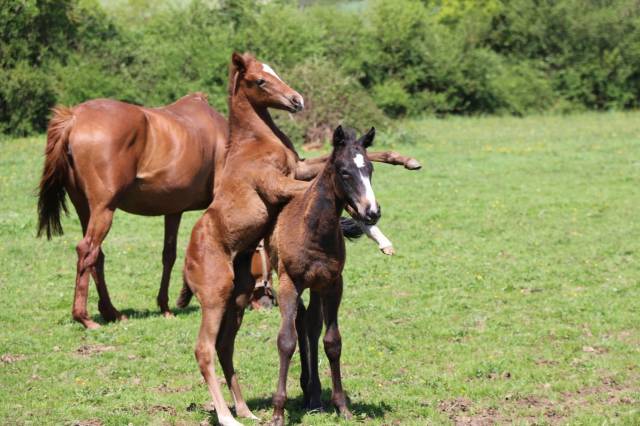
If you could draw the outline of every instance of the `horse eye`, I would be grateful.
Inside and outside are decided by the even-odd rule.
[[[261,87],[265,84],[266,81],[265,80],[260,78],[261,79],[256,80],[256,84]]]

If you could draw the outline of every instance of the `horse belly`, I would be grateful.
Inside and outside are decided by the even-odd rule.
[[[122,194],[117,207],[132,214],[147,215],[160,215],[173,214],[191,210],[204,209],[212,202],[212,190],[202,183],[193,183],[189,186],[184,186],[173,185],[169,182],[162,184],[149,184],[143,181],[137,180]]]

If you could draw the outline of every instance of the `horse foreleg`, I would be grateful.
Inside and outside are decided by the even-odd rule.
[[[319,293],[311,291],[310,299],[306,314],[305,323],[308,337],[309,351],[309,362],[310,368],[309,379],[305,393],[305,398],[306,408],[310,410],[322,410],[321,393],[321,384],[318,369],[318,343],[322,328],[322,320],[321,299]]]
[[[380,250],[386,255],[394,255],[395,253],[392,242],[387,238],[377,225],[367,225],[359,220],[355,219],[355,221],[362,231],[372,240],[377,243]],[[345,209],[352,217],[356,216],[356,215],[352,208],[347,205]]]
[[[78,256],[76,282],[72,315],[75,320],[81,323],[87,328],[93,329],[100,326],[89,318],[87,307],[89,277],[94,274],[101,300],[103,301],[102,308],[106,307],[107,303],[112,306],[106,288],[104,281],[103,270],[104,256],[100,256],[101,252],[101,245],[111,226],[114,210],[103,207],[92,208],[84,238],[79,242],[76,248]],[[95,270],[96,266],[100,266],[100,270]],[[98,272],[103,276],[101,278]]]
[[[341,350],[342,344],[338,324],[338,312],[342,294],[342,278],[341,275],[336,283],[336,288],[334,292],[322,296],[322,309],[326,328],[325,335],[323,340],[325,352],[329,360],[332,379],[332,394],[331,398],[332,402],[337,408],[343,417],[348,419],[353,416],[347,407],[346,395],[342,387],[340,365]]]
[[[169,297],[168,292],[170,282],[171,272],[176,260],[177,244],[177,239],[181,218],[181,212],[176,214],[168,215],[164,216],[164,246],[162,256],[163,270],[159,292],[157,298],[157,303],[162,313],[166,317],[174,317],[168,306]]]
[[[285,176],[276,172],[271,173],[266,173],[263,175],[258,183],[258,192],[271,204],[286,203],[294,197],[304,192],[309,187],[310,183]]]
[[[381,152],[367,152],[367,156],[370,161],[380,162],[393,165],[403,165],[406,169],[411,170],[417,170],[422,167],[420,163],[414,158],[402,155],[396,152],[392,151],[385,151]]]
[[[296,166],[295,176],[296,180],[309,181],[316,177],[323,169],[326,163],[326,158],[318,158],[322,161],[313,161],[309,160],[299,161]]]
[[[287,396],[286,391],[286,384],[289,366],[291,359],[296,347],[297,334],[296,330],[295,323],[299,301],[299,293],[291,279],[285,271],[281,270],[279,274],[280,280],[280,285],[278,295],[278,300],[281,316],[281,325],[277,340],[280,363],[277,389],[273,396],[274,409],[272,423],[275,426],[284,426],[284,408]]]

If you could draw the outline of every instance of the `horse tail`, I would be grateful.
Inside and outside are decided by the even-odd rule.
[[[344,236],[350,240],[360,238],[364,233],[363,229],[360,226],[356,221],[350,218],[340,217],[340,226],[342,230]]]
[[[177,301],[176,303],[178,308],[186,308],[189,304],[192,298],[193,294],[193,293],[186,280],[187,279],[185,279]]]
[[[68,136],[73,126],[74,116],[71,108],[63,107],[55,107],[53,111],[53,116],[50,121],[47,132],[47,142],[45,150],[45,159],[43,171],[39,186],[38,211],[39,220],[37,236],[39,237],[46,232],[47,239],[51,239],[52,235],[63,235],[63,230],[60,218],[61,209],[68,214],[65,198],[66,193],[65,182],[69,167],[68,151]]]

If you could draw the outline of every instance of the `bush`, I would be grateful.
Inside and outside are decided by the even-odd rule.
[[[302,141],[307,145],[317,145],[329,140],[335,127],[342,123],[361,131],[372,126],[383,129],[388,125],[387,120],[370,97],[353,78],[343,75],[334,64],[327,60],[317,59],[311,59],[293,68],[286,76],[286,81],[293,87],[302,94],[305,100],[305,109],[300,113],[293,115],[280,113],[277,122],[294,142]]]
[[[25,135],[42,131],[46,128],[48,112],[55,102],[55,96],[49,77],[43,70],[33,67],[25,61],[19,61],[14,68],[0,70],[0,110],[0,131],[16,135]]]

